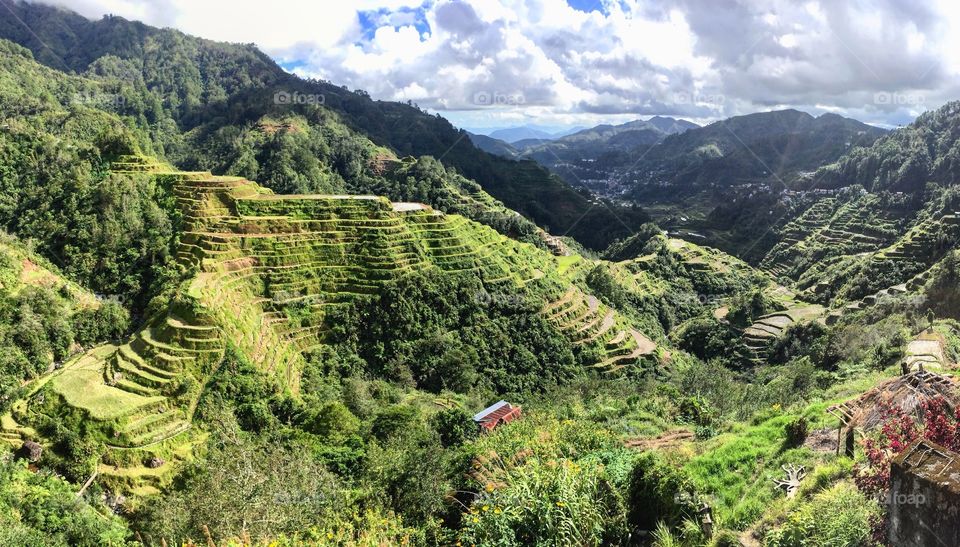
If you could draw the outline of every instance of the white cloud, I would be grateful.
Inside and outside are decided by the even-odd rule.
[[[467,126],[487,126],[524,120],[555,124],[626,120],[648,114],[679,115],[698,121],[789,105],[815,112],[834,111],[877,123],[896,124],[960,94],[960,8],[955,0],[939,0],[926,4],[884,0],[837,2],[830,0],[676,0],[665,5],[648,0],[601,0],[590,14],[574,9],[564,0],[359,0],[344,2],[285,0],[261,3],[222,0],[55,0],[91,17],[112,13],[212,39],[255,43],[280,61],[296,61],[298,73],[369,91],[376,98],[414,101]],[[893,100],[877,101],[879,93]]]

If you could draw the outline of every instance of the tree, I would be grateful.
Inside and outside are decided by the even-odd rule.
[[[344,510],[344,491],[332,474],[311,458],[309,450],[296,444],[286,445],[250,437],[243,433],[229,414],[221,413],[216,417],[214,434],[209,444],[209,452],[205,458],[191,463],[178,474],[175,487],[164,496],[151,499],[135,517],[135,528],[155,542],[161,538],[179,543],[203,538],[205,525],[217,541],[246,534],[256,539],[266,539],[282,533],[294,534],[331,519]]]
[[[447,448],[461,445],[466,441],[474,438],[478,435],[479,429],[477,425],[469,414],[461,408],[444,409],[431,417],[430,423],[434,430],[438,433],[442,445]]]
[[[76,496],[74,486],[46,471],[32,472],[28,470],[26,462],[3,458],[0,462],[0,545],[72,545],[92,547],[98,545],[122,545],[131,533],[119,517],[102,515],[84,499]]]

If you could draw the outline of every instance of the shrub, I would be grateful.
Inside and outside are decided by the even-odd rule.
[[[727,316],[728,321],[738,326],[745,327],[751,324],[759,317],[775,310],[776,308],[775,302],[770,299],[765,297],[763,292],[760,288],[756,288],[749,292],[738,294],[730,305],[729,312]]]
[[[441,444],[445,447],[457,446],[462,444],[466,441],[475,438],[478,433],[478,427],[473,421],[471,416],[465,411],[459,408],[442,410],[430,418],[430,425],[436,430],[440,438]]]
[[[708,544],[709,547],[739,547],[741,544],[738,536],[736,532],[729,530],[721,530],[715,533]]]
[[[816,494],[810,501],[803,503],[795,510],[788,515],[784,524],[768,533],[764,540],[767,547],[805,547],[856,546],[868,544],[871,536],[871,522],[879,517],[880,509],[877,503],[868,499],[850,482],[841,482],[830,489]]]
[[[732,326],[721,322],[714,317],[700,317],[688,321],[679,327],[672,336],[676,341],[678,347],[706,361],[717,358],[726,359],[734,349],[742,345],[740,336]]]
[[[96,309],[83,309],[77,312],[72,318],[73,328],[77,342],[85,347],[100,341],[120,339],[129,329],[130,319],[129,312],[117,302],[111,301],[105,301]]]
[[[334,401],[327,404],[314,411],[308,411],[303,420],[302,426],[305,430],[320,436],[332,442],[342,443],[344,439],[358,433],[360,426],[360,422],[342,402]]]
[[[630,523],[640,529],[652,530],[658,522],[665,522],[672,525],[679,523],[684,517],[692,515],[694,508],[691,500],[686,499],[682,494],[694,492],[693,485],[683,471],[653,453],[644,453],[639,457],[632,473],[629,496],[631,510]]]
[[[702,397],[696,396],[694,397],[684,397],[678,403],[678,416],[679,420],[701,427],[711,427],[718,419],[717,412],[711,408],[708,402]]]
[[[809,426],[807,419],[801,415],[784,425],[785,437],[785,443],[787,447],[791,448],[800,446],[805,441],[808,434]]]
[[[418,425],[419,417],[418,409],[414,407],[402,405],[395,405],[384,410],[377,414],[373,421],[371,431],[372,435],[379,440],[383,441],[399,432],[408,432],[412,426]]]
[[[524,465],[510,471],[504,486],[487,490],[474,502],[464,517],[460,540],[464,544],[513,546],[528,545],[595,545],[603,543],[605,535],[617,544],[626,534],[626,513],[623,501],[607,481],[603,466],[593,462],[578,462],[570,460],[546,460],[535,458]]]

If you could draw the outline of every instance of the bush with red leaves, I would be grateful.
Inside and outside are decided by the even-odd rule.
[[[921,437],[954,451],[960,452],[960,408],[951,413],[946,401],[940,396],[924,401],[921,405],[923,420],[919,424],[915,417],[904,412],[902,408],[886,405],[881,408],[882,418],[882,426],[878,435],[864,441],[865,454],[868,462],[867,466],[858,466],[855,471],[855,481],[859,489],[867,495],[881,501],[887,498],[890,481],[891,460],[901,453],[913,442]],[[874,540],[881,544],[886,535],[887,522],[885,517],[883,521],[874,524]]]

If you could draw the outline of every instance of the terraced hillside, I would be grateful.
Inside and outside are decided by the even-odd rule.
[[[747,350],[746,359],[756,364],[762,364],[769,355],[775,341],[782,336],[786,329],[795,324],[822,320],[826,310],[822,306],[804,301],[792,290],[780,285],[772,284],[764,290],[766,296],[776,303],[780,310],[760,316],[749,326],[743,330],[742,337],[744,345]]]
[[[816,223],[832,205],[826,200],[820,202],[792,223],[791,233],[808,233],[804,239],[790,244],[789,249],[796,257],[818,244],[840,248],[842,254],[829,256],[812,264],[799,262],[787,269],[778,261],[788,254],[769,255],[763,265],[773,273],[795,275],[804,267],[795,286],[801,291],[790,298],[822,303],[827,309],[819,305],[789,305],[790,313],[776,314],[763,318],[744,332],[744,338],[757,363],[764,358],[773,338],[779,335],[785,327],[801,319],[823,318],[826,324],[833,325],[843,318],[873,306],[886,299],[918,294],[930,277],[931,268],[960,236],[960,216],[953,213],[928,214],[902,235],[881,246],[878,240],[857,239],[851,231],[847,243],[823,240],[836,230],[842,221],[849,231],[857,226],[857,234],[888,234],[896,230],[893,220],[885,223],[876,219],[876,208],[873,215],[854,210],[870,204],[860,203],[865,199],[871,202],[876,201],[875,195],[866,197],[841,206],[818,228]],[[865,281],[876,277],[889,280],[886,288],[871,289]],[[859,245],[868,250],[857,252],[849,247]],[[805,260],[825,253],[807,253]],[[876,224],[867,229],[869,219]]]
[[[186,457],[203,434],[193,428],[193,414],[203,386],[221,362],[228,344],[267,374],[276,375],[293,395],[297,394],[305,356],[325,343],[331,312],[355,299],[374,294],[389,281],[417,271],[473,272],[490,294],[514,294],[528,289],[545,298],[544,315],[575,344],[597,347],[595,368],[607,372],[616,372],[657,351],[657,345],[630,320],[573,285],[561,266],[565,258],[503,236],[487,226],[416,203],[392,203],[384,198],[360,195],[275,195],[247,179],[196,172],[178,172],[150,158],[130,156],[112,164],[115,173],[153,175],[174,194],[182,220],[178,260],[191,274],[167,311],[149,320],[137,334],[123,343],[103,345],[66,362],[61,368],[37,381],[3,420],[3,437],[14,444],[25,439],[42,439],[52,419],[71,424],[74,416],[84,416],[85,428],[97,430],[107,449],[99,470],[100,478],[116,489],[148,494],[161,485],[167,470]]]
[[[667,247],[677,255],[689,271],[708,274],[727,275],[733,274],[742,277],[755,276],[756,273],[753,268],[741,260],[733,256],[711,248],[702,246],[681,239],[671,238],[667,240]]]
[[[792,251],[828,223],[834,214],[836,207],[836,200],[832,198],[827,198],[818,201],[798,217],[785,225],[779,232],[780,239],[778,243],[761,262],[761,268],[777,276],[784,275],[791,269],[792,261],[797,253]]]
[[[713,307],[713,314],[716,319],[726,320],[732,296],[754,287],[763,287],[764,297],[773,302],[779,311],[769,313],[757,318],[753,323],[741,330],[743,348],[729,348],[732,354],[758,365],[764,363],[774,343],[789,326],[800,323],[821,320],[827,310],[822,306],[808,302],[794,290],[774,282],[766,273],[759,271],[737,258],[717,250],[679,239],[671,238],[665,240],[666,246],[674,255],[693,279],[703,280],[699,290],[712,290],[716,292],[689,295]],[[664,296],[662,280],[641,271],[635,275],[638,281],[642,279],[648,283],[645,290]],[[630,262],[638,264],[651,260],[652,256],[640,257]]]
[[[628,322],[613,309],[601,303],[596,296],[586,294],[576,286],[571,286],[565,294],[558,300],[549,304],[544,310],[545,315],[577,344],[598,344],[602,346],[602,358],[592,366],[604,373],[614,373],[634,364],[643,357],[654,354],[657,349],[657,344]]]
[[[811,299],[838,309],[845,307],[852,311],[868,307],[887,296],[903,294],[915,290],[924,284],[929,274],[928,270],[948,252],[960,239],[960,215],[952,211],[933,211],[923,213],[910,229],[890,244],[874,251],[838,257],[834,260],[827,260],[810,268],[798,278],[797,287]]]
[[[827,259],[868,252],[876,251],[892,243],[900,233],[902,204],[882,203],[882,199],[875,195],[864,194],[852,199],[825,198],[818,201],[797,218],[787,224],[781,229],[779,243],[763,258],[760,267],[778,277],[797,279],[809,268]]]

